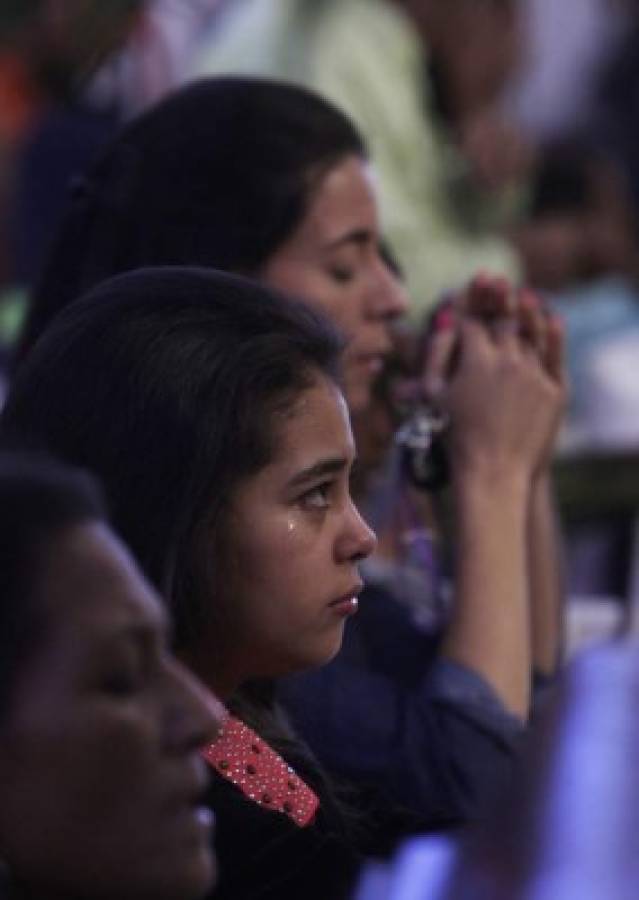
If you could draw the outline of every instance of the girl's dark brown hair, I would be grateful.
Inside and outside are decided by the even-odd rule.
[[[286,299],[255,281],[211,270],[173,267],[128,272],[109,280],[63,311],[17,372],[0,423],[1,432],[98,474],[105,491],[113,523],[150,579],[170,601],[179,643],[198,635],[203,620],[213,605],[195,558],[203,529],[212,548],[222,526],[225,506],[238,482],[267,464],[272,450],[274,410],[293,402],[319,372],[336,380],[341,342],[330,322],[298,301]]]

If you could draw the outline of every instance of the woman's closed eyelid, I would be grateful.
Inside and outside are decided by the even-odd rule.
[[[333,279],[340,283],[347,283],[353,280],[357,274],[357,270],[355,266],[333,264],[328,267],[328,272]]]
[[[146,641],[133,645],[129,645],[118,653],[105,668],[101,681],[103,688],[109,693],[123,696],[134,694],[143,689],[148,680],[158,673],[161,668],[161,661],[163,653],[168,653],[168,648],[164,648],[164,641],[159,639],[154,641]]]
[[[366,253],[358,246],[350,246],[343,247],[329,255],[326,259],[326,266],[328,271],[332,273],[338,272],[351,273],[355,274],[362,264]]]
[[[102,688],[106,693],[120,697],[128,696],[137,692],[142,684],[144,676],[141,664],[135,663],[127,663],[113,668],[113,671],[108,671],[100,678],[100,684]]]

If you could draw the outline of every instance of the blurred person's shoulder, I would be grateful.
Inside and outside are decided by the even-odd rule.
[[[216,27],[202,44],[195,63],[195,74],[244,73],[267,77],[278,77],[313,85],[321,75],[325,60],[341,59],[340,66],[359,62],[362,58],[380,60],[379,53],[383,51],[385,60],[397,54],[415,56],[418,42],[411,23],[399,6],[386,0],[243,0],[220,16]]]
[[[338,47],[347,46],[351,54],[356,55],[365,50],[371,55],[383,51],[384,55],[378,62],[387,62],[389,53],[392,57],[398,53],[412,56],[418,53],[421,49],[418,35],[410,20],[399,4],[385,0],[325,0],[322,14],[316,17],[317,38],[328,47]]]
[[[194,62],[193,73],[199,76],[226,74],[248,74],[265,77],[285,77],[288,58],[298,30],[303,34],[303,26],[299,11],[308,4],[297,0],[242,0],[236,4],[232,4],[220,14],[214,28],[202,41]]]

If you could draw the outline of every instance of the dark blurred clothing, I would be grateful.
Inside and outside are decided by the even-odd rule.
[[[479,816],[484,805],[514,774],[523,725],[507,712],[488,684],[471,670],[438,657],[438,638],[417,631],[406,608],[392,600],[382,588],[368,586],[360,599],[359,613],[347,625],[343,647],[334,661],[320,669],[282,680],[278,693],[295,726],[330,773],[379,790],[393,802],[403,804],[429,820],[444,818],[460,824]]]
[[[115,132],[119,123],[116,113],[107,111],[100,112],[78,105],[54,108],[45,113],[26,137],[17,164],[17,179],[10,216],[12,251],[14,263],[13,282],[28,286],[32,285],[40,270],[60,218],[67,206],[70,187],[74,177],[84,172],[94,156]]]
[[[406,836],[426,830],[446,828],[450,823],[446,820],[420,818],[401,808],[387,802],[374,791],[350,790],[338,799],[332,787],[308,758],[289,749],[286,760],[319,797],[320,806],[313,822],[305,827],[298,827],[288,816],[252,802],[233,784],[214,771],[207,799],[215,812],[216,822],[214,842],[219,864],[220,880],[210,900],[345,900],[350,896],[364,860],[370,857],[386,858]]]

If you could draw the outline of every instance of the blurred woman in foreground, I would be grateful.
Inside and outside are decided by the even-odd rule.
[[[53,464],[4,453],[0,455],[0,791],[0,856],[8,878],[7,897],[34,900],[71,897],[86,900],[198,900],[214,883],[215,863],[211,848],[212,815],[201,800],[208,779],[197,749],[220,728],[221,708],[167,649],[167,618],[156,596],[107,524],[94,485],[87,477]]]

